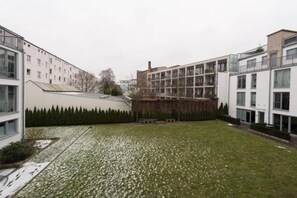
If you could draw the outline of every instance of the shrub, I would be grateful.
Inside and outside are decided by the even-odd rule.
[[[218,110],[218,114],[223,114],[223,103],[221,101],[221,103]]]
[[[44,138],[45,134],[44,136],[44,129],[40,128],[30,128],[32,129],[27,129],[26,132],[26,139],[27,139],[31,142],[32,142],[38,139]]]
[[[15,142],[11,143],[5,147],[3,147],[0,151],[0,159],[1,163],[6,164],[12,163],[24,160],[34,154],[35,150],[32,145],[24,141],[18,141],[20,142]]]
[[[217,120],[218,119],[228,122],[232,124],[240,125],[240,119],[234,118],[230,116],[224,115],[222,115],[218,114],[217,116]]]
[[[224,115],[228,115],[229,114],[228,109],[228,104],[226,103],[223,108],[223,113]]]
[[[289,133],[280,131],[275,129],[266,127],[264,124],[260,124],[256,123],[257,124],[252,124],[251,123],[250,128],[259,132],[260,132],[276,137],[287,140],[290,140],[291,138]]]

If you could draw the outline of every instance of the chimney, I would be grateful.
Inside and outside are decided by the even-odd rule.
[[[151,72],[152,68],[151,67],[151,61],[148,61],[148,72]]]

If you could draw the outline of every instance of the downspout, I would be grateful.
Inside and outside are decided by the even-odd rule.
[[[230,108],[229,110],[230,106],[230,102],[229,104],[230,100],[230,79],[231,75],[229,71],[228,74],[228,97],[227,95],[228,99],[228,113],[230,116]]]
[[[271,77],[272,69],[270,66],[269,71],[269,94],[268,109],[268,124],[270,124],[270,116],[271,102]]]
[[[22,119],[23,128],[22,133],[22,139],[24,139],[25,127],[25,78],[24,80],[25,72],[24,74],[25,70],[25,66],[24,61],[25,60],[24,55],[24,49],[20,50],[22,51],[22,116],[23,114]]]

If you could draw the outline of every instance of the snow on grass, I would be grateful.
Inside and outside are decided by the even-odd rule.
[[[40,150],[45,148],[53,141],[51,140],[36,140],[33,146],[38,149]]]
[[[27,162],[19,169],[18,169],[11,173],[0,181],[0,197],[4,197],[6,198],[11,197],[19,190],[24,186],[49,164],[47,163],[39,163]]]
[[[130,129],[118,128],[114,130],[107,127],[100,127],[92,130],[79,139],[57,159],[20,193],[19,196],[38,197],[46,196],[83,197],[90,197],[94,196],[103,197],[132,197],[153,196],[158,195],[167,197],[176,194],[192,196],[200,189],[201,195],[206,194],[215,194],[224,188],[224,175],[228,173],[227,166],[222,157],[213,152],[209,147],[202,145],[196,147],[197,143],[195,139],[188,138],[182,139],[173,139],[162,135],[150,138],[136,137],[128,133]]]

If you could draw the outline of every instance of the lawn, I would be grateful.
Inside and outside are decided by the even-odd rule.
[[[86,131],[87,126],[73,127],[52,127],[46,129],[48,136],[61,137],[59,141],[31,160],[37,162],[54,161],[19,193],[17,197],[164,197],[297,197],[297,152],[294,148],[290,148],[276,142],[244,132],[232,127],[221,121],[205,121],[203,122],[187,122],[170,124],[150,125],[125,124],[111,125],[97,125]],[[61,153],[66,148],[65,152]]]

